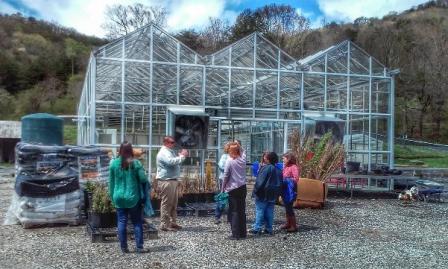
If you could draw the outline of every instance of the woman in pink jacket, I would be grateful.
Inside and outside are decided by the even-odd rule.
[[[283,161],[284,165],[283,172],[283,181],[290,180],[294,181],[295,191],[297,191],[297,185],[299,178],[300,174],[300,170],[296,163],[296,158],[294,154],[290,152],[283,154]],[[286,229],[287,232],[297,232],[297,225],[293,207],[294,200],[288,203],[284,202],[286,214],[286,223],[279,228]]]

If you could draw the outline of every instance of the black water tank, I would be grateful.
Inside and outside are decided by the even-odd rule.
[[[22,141],[28,143],[35,143],[47,145],[63,145],[63,119],[53,115],[45,113],[38,113],[24,116],[21,120],[22,122]]]

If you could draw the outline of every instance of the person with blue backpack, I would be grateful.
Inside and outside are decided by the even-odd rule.
[[[283,171],[282,194],[282,201],[283,201],[286,213],[286,223],[280,226],[280,228],[285,230],[288,232],[297,232],[298,229],[295,215],[293,205],[297,197],[297,187],[300,174],[300,170],[296,163],[296,156],[292,152],[288,152],[283,155]]]
[[[257,176],[253,192],[253,196],[255,200],[256,211],[255,222],[252,229],[248,232],[258,235],[262,233],[273,235],[274,206],[281,192],[282,175],[282,171],[274,166],[278,161],[278,155],[274,152],[269,152],[264,154],[263,155],[263,166],[261,166]],[[264,230],[262,231],[263,226],[264,226]]]

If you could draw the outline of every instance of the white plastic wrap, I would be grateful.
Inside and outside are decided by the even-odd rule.
[[[77,224],[80,218],[80,203],[81,191],[76,191],[71,193],[51,197],[41,198],[35,198],[23,196],[21,197],[14,193],[11,200],[11,204],[9,208],[4,221],[4,225],[21,224],[25,228],[41,225],[58,223]]]

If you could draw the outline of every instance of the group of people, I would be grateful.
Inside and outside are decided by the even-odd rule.
[[[293,207],[300,173],[294,154],[289,152],[283,155],[283,170],[276,165],[279,161],[278,155],[274,152],[265,152],[262,157],[261,164],[256,179],[252,195],[255,200],[255,222],[249,232],[253,234],[273,234],[274,205],[281,195],[286,213],[286,222],[279,227],[289,232],[297,232],[297,225]],[[246,181],[246,155],[244,150],[242,149],[240,141],[228,142],[224,147],[224,153],[221,157],[218,166],[220,172],[218,184],[221,192],[227,192],[229,197],[228,220],[230,224],[232,233],[229,239],[236,240],[247,237],[246,220],[246,205],[245,200],[247,192]],[[215,216],[215,223],[219,225],[223,209],[217,205]]]
[[[298,231],[293,208],[294,198],[286,194],[295,192],[300,173],[293,153],[286,153],[283,157],[284,166],[282,170],[276,166],[279,160],[278,155],[273,152],[265,152],[262,157],[261,167],[259,169],[252,195],[255,200],[255,222],[249,232],[253,234],[273,234],[274,206],[281,195],[286,211],[286,222],[280,228],[290,232]],[[118,222],[118,235],[122,252],[129,253],[126,228],[129,215],[133,224],[136,244],[136,252],[141,253],[147,252],[143,247],[143,220],[142,189],[141,185],[148,181],[147,176],[141,163],[134,157],[131,143],[123,142],[120,147],[118,157],[112,161],[110,166],[109,191],[112,202],[116,209]],[[218,182],[220,192],[228,194],[228,206],[227,219],[231,227],[230,240],[239,240],[247,237],[246,210],[246,197],[247,193],[246,178],[246,154],[241,145],[240,141],[228,142],[224,147],[224,153],[221,157],[218,166],[220,172]],[[160,213],[160,231],[174,231],[182,229],[177,220],[178,187],[180,175],[180,165],[188,155],[188,151],[183,149],[176,153],[175,148],[176,144],[174,137],[166,136],[163,140],[163,145],[157,155],[157,170],[156,177],[158,184],[158,192],[161,200]],[[223,211],[223,207],[216,207],[215,223],[220,224]]]

